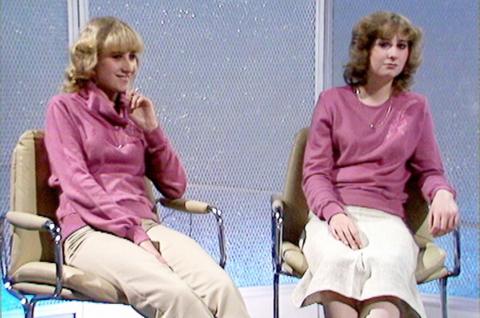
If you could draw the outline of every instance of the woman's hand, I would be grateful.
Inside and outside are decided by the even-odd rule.
[[[155,256],[160,262],[168,266],[167,262],[166,261],[162,256],[158,249],[153,245],[152,241],[148,240],[147,240],[140,243],[139,246],[146,250],[148,252]]]
[[[347,215],[343,213],[339,213],[332,216],[329,222],[329,229],[334,238],[342,242],[353,250],[357,250],[363,248],[362,243],[360,239],[360,234],[357,227],[351,218]]]
[[[148,98],[144,96],[136,89],[129,92],[128,95],[129,101],[130,99],[129,110],[131,119],[141,128],[146,132],[152,131],[158,127],[158,123],[154,108],[152,101]]]
[[[445,234],[453,230],[458,226],[459,220],[459,214],[458,207],[453,197],[453,194],[446,190],[440,189],[436,193],[433,199],[430,207],[429,220],[429,229],[431,234],[435,236],[440,236]]]

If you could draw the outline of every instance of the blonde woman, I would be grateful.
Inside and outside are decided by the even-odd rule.
[[[47,109],[45,140],[52,171],[49,181],[51,186],[59,188],[61,193],[57,214],[64,238],[65,263],[99,275],[124,292],[130,304],[145,317],[249,317],[237,288],[229,277],[196,242],[184,235],[159,224],[152,212],[152,204],[145,193],[144,176],[149,177],[166,198],[174,199],[183,196],[187,181],[184,167],[156,118],[153,101],[137,91],[129,91],[139,67],[139,56],[143,49],[142,39],[129,25],[113,17],[100,17],[89,22],[71,49],[70,64],[66,72],[64,92],[52,98]]]
[[[421,31],[403,16],[389,12],[377,12],[361,19],[353,29],[350,50],[350,60],[345,69],[344,76],[347,85],[322,92],[313,115],[304,158],[303,188],[311,211],[310,219],[306,227],[306,237],[303,249],[309,268],[292,296],[298,306],[314,303],[323,303],[326,318],[333,317],[425,317],[425,311],[416,287],[415,272],[418,249],[409,230],[404,222],[405,216],[403,205],[407,197],[405,190],[406,182],[413,174],[418,178],[423,194],[430,204],[430,229],[433,235],[441,235],[453,230],[457,226],[459,217],[454,191],[446,180],[438,146],[434,134],[432,117],[425,97],[409,91],[415,72],[421,61]]]

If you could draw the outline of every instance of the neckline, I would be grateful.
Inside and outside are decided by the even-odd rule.
[[[390,95],[388,99],[383,103],[376,106],[371,106],[364,103],[360,100],[359,96],[359,91],[352,88],[354,101],[353,105],[357,105],[357,108],[362,111],[366,110],[372,113],[379,114],[383,113],[383,115],[380,119],[376,120],[367,120],[368,126],[371,130],[376,130],[384,125],[389,118],[391,114],[393,105],[393,100],[394,96]]]
[[[87,107],[92,111],[98,114],[108,121],[113,124],[122,126],[126,126],[128,122],[127,118],[128,118],[127,110],[128,100],[125,94],[119,94],[119,100],[120,112],[117,112],[115,108],[115,103],[108,98],[95,83],[89,81],[89,84],[85,87],[84,91],[86,95],[87,101]]]
[[[386,101],[378,105],[370,105],[365,103],[360,99],[356,90],[359,88],[351,87],[351,91],[354,99],[356,103],[357,103],[363,107],[369,109],[375,110],[382,109],[386,107],[390,104],[393,103],[394,96],[392,93]]]

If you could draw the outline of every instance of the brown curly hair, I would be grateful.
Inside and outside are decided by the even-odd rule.
[[[395,35],[399,34],[405,37],[408,43],[409,51],[409,56],[403,70],[393,81],[393,89],[396,91],[405,91],[409,89],[413,83],[413,76],[420,65],[422,60],[422,33],[421,29],[415,26],[405,17],[392,12],[380,11],[364,17],[359,21],[357,25],[353,28],[349,52],[350,58],[349,62],[344,67],[344,72],[343,76],[346,83],[353,87],[361,86],[367,84],[367,79],[370,60],[370,53],[374,44],[377,39],[392,39]]]
[[[76,92],[83,88],[92,78],[95,74],[94,70],[98,61],[98,57],[102,54],[107,54],[111,52],[132,52],[136,54],[142,53],[144,48],[143,41],[139,34],[124,22],[114,17],[99,17],[89,21],[70,50],[70,62],[65,72],[65,80],[63,86],[63,92]]]

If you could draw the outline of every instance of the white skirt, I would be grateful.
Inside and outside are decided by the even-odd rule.
[[[401,218],[379,210],[354,206],[347,206],[346,211],[354,219],[359,230],[363,244],[363,248],[359,250],[353,250],[334,238],[329,232],[327,223],[311,213],[305,229],[305,238],[302,250],[310,266],[293,292],[292,298],[295,305],[299,307],[321,301],[321,291],[332,291],[360,302],[367,302],[373,298],[384,296],[390,296],[401,300],[408,305],[400,309],[407,312],[401,317],[426,317],[425,311],[418,292],[415,277],[415,271],[417,262],[418,248],[409,230]]]

